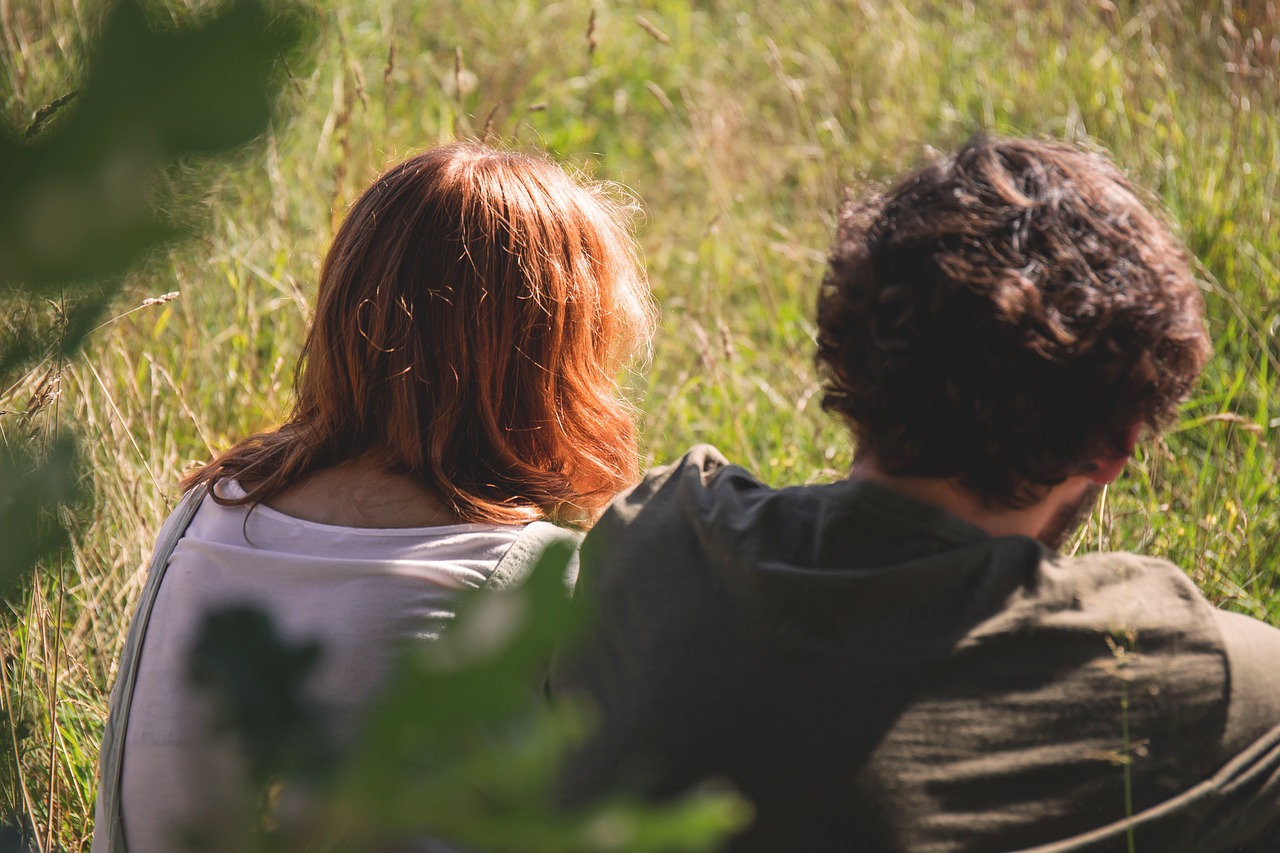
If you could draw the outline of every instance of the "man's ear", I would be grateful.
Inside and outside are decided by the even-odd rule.
[[[1094,459],[1089,469],[1085,472],[1085,476],[1092,482],[1098,485],[1106,485],[1112,482],[1120,475],[1132,454],[1142,427],[1142,422],[1133,423],[1126,431],[1122,443],[1123,451]]]

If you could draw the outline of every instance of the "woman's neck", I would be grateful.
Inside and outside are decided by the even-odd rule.
[[[315,523],[358,528],[404,528],[436,526],[459,523],[464,521],[419,484],[407,476],[389,473],[366,455],[313,473],[262,501],[266,506],[290,516]]]

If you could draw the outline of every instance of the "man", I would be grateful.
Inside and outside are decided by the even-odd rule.
[[[651,475],[619,499],[585,541],[578,596],[594,611],[594,634],[556,675],[558,688],[594,699],[602,725],[566,768],[564,788],[570,802],[613,784],[661,799],[709,779],[726,779],[754,803],[755,821],[728,848],[735,851],[1178,851],[1280,851],[1280,630],[1212,607],[1176,565],[1133,554],[1101,553],[1069,558],[1057,552],[1099,489],[1119,476],[1141,432],[1166,424],[1192,387],[1209,353],[1201,299],[1182,248],[1108,159],[1059,144],[980,138],[905,178],[885,194],[845,206],[818,304],[818,362],[826,378],[825,407],[847,419],[858,442],[855,466],[844,483],[773,490],[705,446]]]

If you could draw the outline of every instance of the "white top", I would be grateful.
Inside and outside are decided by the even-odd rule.
[[[121,807],[129,853],[171,853],[183,828],[226,826],[234,820],[237,770],[233,752],[212,742],[208,734],[209,711],[202,695],[189,686],[187,661],[206,614],[226,606],[249,605],[269,614],[285,643],[315,641],[323,654],[304,687],[340,741],[351,735],[360,709],[378,687],[405,641],[434,637],[455,616],[454,599],[460,591],[481,587],[524,528],[516,525],[467,524],[401,529],[348,528],[303,521],[267,507],[222,506],[206,497],[174,551],[158,594],[142,647],[126,735],[122,771]],[[224,494],[244,494],[232,483]]]

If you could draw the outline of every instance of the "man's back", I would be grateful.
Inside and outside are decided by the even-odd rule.
[[[616,503],[584,545],[580,595],[596,615],[596,634],[557,676],[558,688],[585,691],[600,705],[602,729],[568,766],[565,791],[571,801],[618,782],[662,798],[709,778],[726,778],[755,803],[757,820],[732,850],[987,851],[1020,850],[1072,838],[1168,802],[1189,815],[1180,798],[1280,722],[1280,675],[1260,684],[1280,658],[1280,631],[1213,610],[1176,566],[1124,553],[1062,558],[1028,536],[994,537],[938,509],[864,481],[774,491],[704,447],[650,477]],[[1244,835],[1178,817],[1147,827],[1140,850],[1214,850],[1263,841],[1257,826],[1276,815],[1280,761],[1279,746],[1244,769],[1248,797],[1236,791],[1228,821]],[[1254,684],[1231,683],[1246,671]]]

